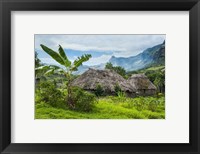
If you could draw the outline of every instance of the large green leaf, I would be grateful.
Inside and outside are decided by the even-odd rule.
[[[65,63],[65,66],[68,67],[72,64],[71,63],[68,59],[64,51],[64,50],[60,44],[59,47],[59,53],[60,55],[63,59]]]
[[[50,69],[43,74],[47,76],[48,75],[54,74],[54,69]]]
[[[65,63],[60,55],[56,52],[46,46],[42,44],[41,45],[42,49],[48,54],[56,61],[60,64],[63,65],[65,65]]]
[[[54,69],[62,69],[62,68],[56,65],[49,65],[49,68]]]
[[[77,71],[78,67],[82,65],[82,63],[88,61],[92,56],[89,54],[84,54],[86,55],[82,55],[81,57],[77,57],[79,58],[75,60],[71,69],[71,71]]]
[[[58,69],[54,71],[56,72],[54,73],[60,74],[64,74],[65,73],[63,69]]]
[[[64,51],[64,50],[60,44],[59,46],[59,53],[63,59],[67,59],[67,57]]]
[[[65,72],[61,67],[54,65],[43,65],[45,66],[41,66],[37,68],[35,68],[35,71],[42,71],[43,73],[43,75],[46,75],[44,76],[49,75],[56,73],[64,74]]]
[[[64,69],[58,66],[54,65],[50,65],[50,69],[53,69],[54,71],[54,73],[58,73],[63,74],[65,73]]]
[[[35,68],[36,71],[48,69],[50,67],[46,65],[45,65],[43,66],[42,66]]]

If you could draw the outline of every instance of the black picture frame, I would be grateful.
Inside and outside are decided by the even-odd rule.
[[[120,154],[124,153],[143,154],[158,153],[165,154],[169,153],[174,154],[200,154],[200,106],[199,101],[200,95],[198,94],[200,86],[199,78],[200,74],[199,67],[200,69],[200,53],[200,4],[199,0],[0,0],[0,74],[0,149],[1,153],[79,153],[115,153]],[[190,84],[189,88],[190,94],[190,143],[186,144],[178,143],[174,144],[170,143],[164,144],[146,144],[116,144],[112,143],[106,144],[96,144],[92,143],[82,144],[47,144],[11,143],[11,74],[12,76],[11,67],[11,11],[64,11],[66,10],[74,10],[81,11],[79,10],[94,11],[136,11],[189,11],[189,22],[190,32],[189,37],[190,51],[189,56],[190,80]]]

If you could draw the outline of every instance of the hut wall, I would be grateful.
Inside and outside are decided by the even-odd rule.
[[[106,91],[104,94],[104,96],[116,96],[115,92]],[[130,92],[125,92],[126,96],[131,97],[132,98],[136,96],[136,93]],[[94,94],[95,92],[95,90],[90,90],[84,89],[87,91]]]
[[[128,97],[134,98],[136,95],[136,93],[131,92],[133,93],[129,92],[125,92]]]
[[[156,90],[152,89],[149,89],[145,90],[145,95],[149,95],[147,96],[151,95],[155,95],[156,94]]]
[[[145,96],[149,96],[154,95],[156,94],[156,90],[152,89],[141,89],[137,91],[137,95]]]

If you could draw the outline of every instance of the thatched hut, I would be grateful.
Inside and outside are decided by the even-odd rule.
[[[130,96],[134,96],[136,92],[135,87],[130,85],[124,78],[117,73],[115,71],[106,69],[104,70],[98,70],[92,69],[90,68],[89,70],[84,73],[72,82],[72,86],[77,86],[82,88],[88,91],[95,91],[97,85],[101,85],[101,86],[106,93],[106,94],[110,95],[115,93],[115,86],[118,85],[121,89],[123,91],[128,95]]]
[[[138,96],[139,95],[154,95],[156,92],[156,86],[143,74],[133,74],[128,80],[129,83],[136,88]]]

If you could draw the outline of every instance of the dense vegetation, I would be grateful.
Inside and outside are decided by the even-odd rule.
[[[148,97],[126,98],[120,98],[116,96],[108,96],[106,97],[100,97],[93,107],[93,110],[89,112],[69,110],[66,106],[65,108],[59,107],[52,107],[51,105],[44,102],[36,103],[36,119],[164,119],[165,117],[165,103],[164,96],[154,97]]]
[[[157,66],[153,65],[153,67],[151,64],[151,66],[135,71],[128,72],[127,75],[127,76],[131,76],[133,74],[144,73],[154,85],[156,85],[158,92],[163,93],[165,92],[165,66],[161,65],[155,65]]]
[[[133,98],[127,97],[125,93],[120,89],[119,85],[116,84],[115,89],[115,95],[111,96],[106,95],[101,85],[97,84],[94,92],[89,92],[82,89],[78,87],[74,87],[70,84],[77,76],[72,73],[78,69],[78,68],[84,62],[88,61],[91,57],[91,55],[84,55],[77,58],[72,64],[68,59],[64,50],[60,45],[57,53],[49,48],[41,44],[42,49],[61,65],[64,67],[42,64],[38,57],[36,52],[35,57],[35,67],[36,65],[35,74],[36,79],[35,102],[35,118],[38,119],[165,119],[165,109],[164,84],[165,80],[164,71],[164,66],[154,66],[143,69],[136,71],[130,72],[126,72],[124,68],[119,66],[114,66],[110,63],[106,63],[106,68],[113,70],[125,78],[127,78],[133,74],[138,73],[143,73],[156,85],[158,89],[157,93],[153,96],[138,96]]]
[[[126,78],[126,71],[123,67],[117,66],[113,66],[112,63],[108,62],[107,64],[106,62],[105,69],[108,69],[113,70],[119,74],[123,77]]]
[[[56,52],[46,46],[42,44],[41,43],[41,48],[48,54],[56,61],[62,66],[64,67],[64,68],[57,66],[47,66],[47,65],[36,68],[37,71],[40,71],[45,72],[44,75],[55,74],[55,73],[59,74],[64,75],[67,80],[65,83],[66,84],[66,88],[65,89],[67,90],[66,97],[66,102],[69,108],[70,107],[72,109],[76,109],[76,105],[77,101],[74,99],[73,95],[73,91],[71,86],[72,76],[72,72],[77,71],[79,66],[81,66],[83,62],[84,62],[88,61],[91,57],[91,55],[89,54],[81,55],[83,56],[79,57],[72,63],[71,62],[66,55],[64,49],[59,44],[59,47],[58,52]],[[37,61],[37,58],[36,59]],[[36,74],[37,76],[37,73]]]

